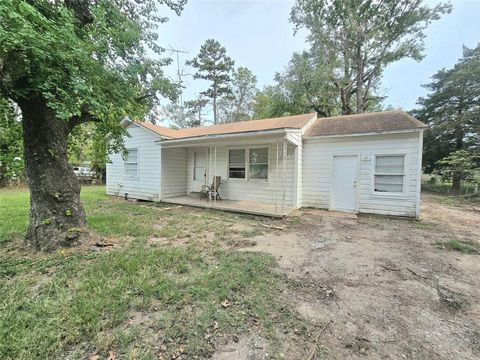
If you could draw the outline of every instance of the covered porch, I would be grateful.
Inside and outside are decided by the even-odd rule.
[[[284,217],[296,208],[299,164],[299,149],[294,136],[284,129],[280,131],[266,134],[237,134],[233,136],[219,136],[177,140],[173,139],[161,141],[162,163],[161,200],[168,203],[274,217]],[[215,176],[219,176],[222,180],[218,190],[220,199],[201,198],[200,191],[203,185],[211,185]]]

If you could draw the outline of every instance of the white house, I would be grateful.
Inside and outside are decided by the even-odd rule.
[[[125,160],[118,154],[111,155],[107,170],[107,194],[149,200],[274,216],[286,216],[295,208],[312,207],[344,211],[418,217],[420,210],[421,165],[424,124],[402,111],[387,111],[318,119],[315,113],[293,116],[232,123],[203,127],[175,130],[145,122],[123,122],[131,136],[124,139],[129,154]],[[214,176],[221,176],[220,196],[222,200],[200,198],[200,190],[203,184],[211,184]]]

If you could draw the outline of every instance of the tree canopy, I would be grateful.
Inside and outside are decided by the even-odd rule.
[[[4,0],[0,6],[0,39],[2,46],[0,89],[2,96],[19,101],[34,94],[42,97],[60,120],[69,121],[71,126],[88,121],[110,122],[114,127],[122,117],[142,116],[157,104],[155,95],[175,96],[176,90],[163,74],[162,67],[170,60],[149,57],[149,51],[160,54],[161,50],[156,41],[158,36],[155,30],[166,18],[158,16],[155,10],[156,5],[165,3],[179,13],[185,1],[156,1],[152,0],[134,3],[126,0],[100,1],[64,1],[54,2],[46,0],[28,1]]]
[[[232,122],[248,120],[252,119],[254,111],[254,99],[258,90],[256,89],[257,80],[256,76],[246,67],[240,67],[233,72],[231,84],[231,95],[222,99],[222,101],[219,105],[220,118],[221,122]]]
[[[285,72],[276,76],[276,81],[281,90],[285,92],[285,97],[292,106],[290,113],[299,113],[306,108],[313,109],[322,116],[365,112],[377,106],[381,98],[375,91],[385,67],[394,62],[404,58],[423,59],[425,28],[433,21],[439,19],[440,15],[450,11],[451,5],[440,3],[432,7],[424,5],[421,0],[379,1],[363,0],[297,0],[291,11],[290,19],[296,30],[307,29],[310,49],[302,53],[295,53]]]
[[[480,43],[476,48],[470,49],[464,46],[463,57],[450,69],[442,69],[432,76],[432,81],[425,86],[429,91],[428,95],[418,100],[419,108],[413,111],[414,115],[429,126],[425,139],[424,164],[426,171],[430,172],[448,163],[438,161],[447,157],[453,160],[465,158],[464,153],[458,153],[462,156],[448,157],[458,151],[465,150],[472,154],[480,151]],[[458,176],[453,177],[454,187],[458,189],[462,176],[457,172]]]

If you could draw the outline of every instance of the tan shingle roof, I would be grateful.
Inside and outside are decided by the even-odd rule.
[[[176,138],[178,137],[177,132],[178,134],[178,130],[173,129],[162,126],[151,124],[153,123],[146,121],[142,121],[144,122],[136,122],[136,124],[140,125],[162,136],[169,138]]]
[[[138,122],[138,124],[148,129],[153,131],[162,136],[175,139],[186,138],[210,135],[217,135],[270,130],[287,128],[294,129],[300,129],[308,123],[312,118],[316,117],[316,113],[310,113],[301,115],[255,120],[238,122],[216,125],[202,127],[190,128],[176,130],[153,124],[149,122]]]
[[[317,119],[305,133],[306,137],[354,134],[367,133],[377,133],[393,131],[421,129],[426,128],[426,125],[403,111],[397,110],[390,111],[378,112],[350,115],[322,118]]]

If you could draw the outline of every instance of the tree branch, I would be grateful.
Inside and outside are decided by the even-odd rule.
[[[156,93],[154,92],[150,92],[152,93],[147,93],[143,95],[139,96],[134,99],[138,102],[139,102],[151,97],[155,97],[157,100]]]
[[[329,113],[321,109],[321,108],[314,104],[311,105],[311,106],[317,113],[318,114],[323,117],[328,117],[330,116]]]
[[[72,116],[68,121],[68,131],[69,133],[77,126],[84,123],[91,122],[96,122],[98,123],[103,121],[101,119],[94,116],[90,113],[87,107],[84,107],[79,115]]]

